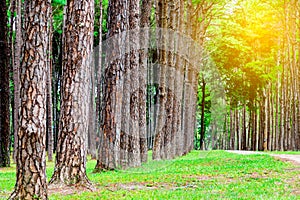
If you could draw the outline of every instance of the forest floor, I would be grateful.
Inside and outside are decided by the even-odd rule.
[[[49,199],[138,199],[300,199],[300,170],[298,166],[290,162],[283,162],[272,156],[268,153],[243,155],[224,151],[193,151],[187,155],[170,161],[150,161],[141,167],[125,170],[120,170],[97,173],[92,173],[96,163],[95,159],[87,161],[87,175],[94,185],[96,190],[92,192],[82,190],[81,188],[71,187],[68,190],[63,188],[49,191]],[[9,168],[0,169],[0,199],[6,199],[12,191],[15,183],[15,165]],[[47,162],[47,177],[50,178],[53,172],[54,162]]]

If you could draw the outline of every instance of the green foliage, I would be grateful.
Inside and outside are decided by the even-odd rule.
[[[211,57],[215,62],[223,76],[228,99],[230,99],[232,106],[238,106],[239,102],[245,103],[252,102],[258,97],[259,93],[265,86],[267,82],[275,81],[280,70],[276,62],[276,58],[278,54],[279,44],[278,42],[283,34],[282,26],[280,24],[280,16],[282,9],[279,1],[266,1],[250,0],[248,1],[232,2],[223,8],[223,17],[212,22],[218,26],[210,26],[208,32],[215,37],[206,42],[206,49],[212,52]]]
[[[65,0],[52,0],[52,4],[55,5],[66,5],[67,1]]]

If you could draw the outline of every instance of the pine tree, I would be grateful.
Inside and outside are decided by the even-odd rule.
[[[21,105],[19,119],[18,141],[16,141],[18,144],[16,159],[17,163],[17,178],[15,187],[15,191],[11,195],[10,199],[31,199],[36,198],[43,199],[47,199],[46,168],[45,158],[46,152],[46,80],[48,69],[48,57],[49,27],[49,20],[51,9],[51,1],[24,1],[24,30],[24,36],[23,55],[21,75]],[[39,20],[35,21],[36,16]]]
[[[89,105],[90,95],[89,91],[90,83],[92,58],[93,42],[94,10],[94,1],[90,0],[85,1],[73,0],[68,0],[67,2],[65,28],[64,26],[63,62],[62,99],[60,120],[55,169],[50,184],[80,184],[89,187],[90,183],[86,175],[86,165],[87,143]]]

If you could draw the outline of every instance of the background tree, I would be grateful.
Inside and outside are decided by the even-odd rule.
[[[8,41],[7,10],[6,1],[0,1],[0,18],[2,19],[0,22],[0,80],[0,97],[1,95],[0,102],[0,167],[6,167],[10,166],[10,151],[9,147],[10,141],[10,112],[9,107],[10,103],[9,72],[9,57],[10,59],[9,52]]]
[[[229,107],[226,119],[225,129],[223,132],[230,132],[231,145],[224,148],[263,150],[273,150],[277,149],[281,150],[298,149],[299,137],[298,131],[299,127],[298,90],[298,71],[297,66],[299,59],[297,56],[297,40],[299,36],[298,32],[299,24],[296,19],[299,14],[299,2],[295,1],[267,1],[263,2],[255,0],[244,2],[238,2],[228,1],[228,7],[223,9],[224,17],[212,21],[218,25],[218,28],[210,27],[210,33],[214,34],[215,38],[207,42],[207,49],[212,51],[211,57],[215,62],[223,76],[226,87],[227,102]],[[225,134],[219,136],[221,141],[229,141]]]
[[[50,21],[50,32],[49,30],[50,37],[49,35],[50,38],[48,42],[48,53],[49,51],[48,58],[48,68],[46,84],[47,84],[47,112],[46,110],[47,116],[47,145],[48,161],[52,162],[53,160],[54,139],[53,130],[53,114],[52,95],[52,79],[51,79],[53,72],[52,68],[53,64],[52,58],[53,58],[52,48],[53,42],[52,43],[53,38],[52,11],[51,9],[51,13],[48,15],[51,16]]]
[[[150,19],[151,15],[152,1],[142,0],[140,15],[140,26],[141,30],[140,34],[141,36],[140,41],[141,47],[140,51],[139,76],[139,83],[140,87],[139,92],[139,127],[140,137],[141,159],[142,162],[147,162],[148,157],[147,134],[147,123],[146,112],[147,108],[146,105],[147,87],[146,89],[147,83],[147,71],[148,67],[149,47],[149,42],[150,32],[149,34],[150,26]]]
[[[12,105],[13,111],[12,113],[13,117],[12,116],[13,124],[14,146],[14,151],[13,156],[15,163],[16,161],[17,143],[18,137],[17,139],[18,134],[19,122],[18,117],[19,113],[20,101],[20,67],[22,39],[20,38],[22,37],[21,32],[22,27],[21,26],[21,20],[22,16],[21,12],[22,6],[22,1],[20,0],[12,0],[11,3],[11,13],[15,13],[15,15],[11,15],[11,20],[10,18],[11,24],[10,36],[11,50],[11,62],[13,66],[12,68],[13,72],[13,101]]]
[[[161,40],[157,41],[161,47],[157,49],[158,57],[158,65],[159,69],[154,76],[157,76],[159,81],[158,90],[158,109],[157,120],[156,118],[157,123],[155,129],[155,137],[154,141],[152,158],[155,160],[165,159],[164,143],[165,125],[165,120],[166,114],[165,116],[166,96],[166,80],[167,54],[167,33],[168,35],[167,29],[168,15],[167,10],[168,12],[168,7],[167,0],[158,0],[156,7],[156,21],[158,29],[159,28],[163,30],[157,33],[161,35],[157,37]]]
[[[108,37],[111,37],[108,49],[106,53],[106,61],[103,77],[103,88],[102,92],[103,96],[102,107],[102,120],[100,134],[100,147],[99,147],[97,163],[95,170],[101,170],[114,169],[120,166],[120,146],[121,124],[121,115],[123,80],[122,66],[124,65],[124,40],[120,40],[122,32],[127,30],[127,1],[109,1],[108,12]]]

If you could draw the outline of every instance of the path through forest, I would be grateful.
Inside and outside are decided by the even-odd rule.
[[[298,165],[300,165],[300,155],[283,154],[282,154],[267,154],[274,157],[283,161],[290,161],[295,164]],[[266,154],[268,153],[263,152],[251,151],[245,151],[233,150],[229,150],[226,152],[240,154],[244,155],[255,154]]]

